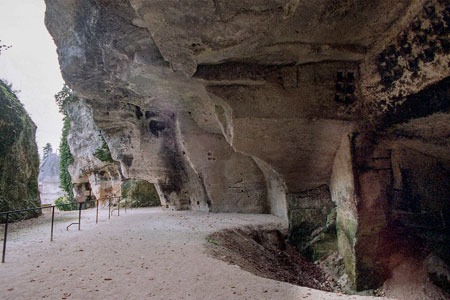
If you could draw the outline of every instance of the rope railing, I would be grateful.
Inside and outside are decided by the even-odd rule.
[[[4,237],[3,242],[2,259],[2,263],[6,262],[5,261],[7,240],[8,230],[9,216],[12,214],[17,214],[29,211],[48,209],[51,209],[52,216],[51,220],[50,239],[51,243],[53,241],[54,223],[55,208],[61,208],[61,207],[78,205],[78,222],[69,224],[66,228],[67,231],[71,225],[78,225],[78,230],[81,230],[81,213],[84,204],[84,209],[86,209],[88,203],[95,203],[96,209],[96,224],[98,224],[99,208],[99,201],[108,201],[108,219],[110,219],[113,212],[116,210],[118,211],[118,216],[120,216],[120,203],[122,199],[120,196],[112,196],[114,197],[109,197],[97,199],[93,200],[87,199],[83,202],[43,206],[33,208],[29,208],[21,210],[15,210],[0,212],[0,216],[2,215],[6,215],[5,220]],[[128,200],[129,199],[125,199],[125,212],[127,212]],[[114,202],[117,198],[117,208],[114,208]],[[113,210],[111,210],[111,202],[113,207]]]

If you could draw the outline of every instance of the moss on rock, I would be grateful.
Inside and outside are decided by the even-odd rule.
[[[126,199],[131,200],[131,207],[139,207],[160,206],[160,200],[157,192],[154,185],[144,180],[136,179],[129,179],[122,184],[122,199]]]
[[[101,134],[100,135],[100,136],[102,140],[102,146],[96,149],[96,151],[94,154],[94,156],[98,158],[100,161],[105,162],[114,162],[113,158],[112,157],[108,146],[105,140]]]
[[[288,238],[291,244],[299,248],[303,255],[309,260],[316,261],[328,256],[335,252],[337,249],[336,224],[336,209],[334,204],[331,200],[330,194],[328,186],[324,185],[315,189],[296,194],[290,194],[287,198],[288,209],[289,229]]]
[[[41,206],[40,205],[37,180],[39,168],[39,158],[37,146],[35,140],[35,135],[36,127],[13,91],[9,85],[0,80],[0,186],[0,211],[17,210]],[[28,218],[38,216],[39,210],[17,214],[11,214],[9,220],[15,220]],[[0,221],[5,222],[5,216],[0,216]]]

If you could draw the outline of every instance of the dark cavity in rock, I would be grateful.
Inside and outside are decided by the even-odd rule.
[[[157,137],[161,136],[160,135],[160,132],[164,130],[166,128],[165,123],[161,121],[151,120],[149,124],[149,128],[151,133]]]

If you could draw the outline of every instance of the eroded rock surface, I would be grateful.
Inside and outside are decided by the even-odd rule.
[[[65,110],[70,121],[70,130],[67,139],[74,162],[69,166],[69,170],[74,188],[74,196],[78,202],[84,202],[88,196],[93,196],[97,199],[102,199],[115,196],[119,197],[121,193],[122,176],[119,163],[103,159],[98,157],[97,153],[103,146],[104,140],[100,131],[94,122],[92,116],[92,110],[83,99],[76,98],[65,106]]]
[[[36,126],[33,122],[13,91],[10,85],[0,80],[0,211],[7,211],[27,209],[40,206],[41,202],[39,197],[38,184],[37,180],[39,171],[39,157],[35,138]],[[37,210],[8,215],[8,221],[18,220],[26,218],[35,217],[39,215],[39,211]],[[6,222],[6,214],[0,215],[0,222]]]
[[[57,45],[62,74],[69,85],[83,100],[73,106],[73,117],[89,115],[90,123],[80,122],[79,132],[85,132],[86,145],[73,135],[71,148],[83,161],[71,171],[81,179],[82,170],[88,169],[93,158],[84,154],[99,146],[100,140],[94,133],[99,130],[125,177],[142,179],[155,184],[163,204],[170,208],[220,212],[270,213],[286,218],[291,215],[291,229],[307,220],[308,234],[327,233],[343,257],[349,279],[357,290],[379,287],[395,267],[390,257],[412,242],[417,253],[433,251],[425,246],[447,238],[449,222],[444,214],[439,221],[438,212],[447,210],[445,187],[434,181],[449,182],[449,54],[450,4],[443,0],[378,1],[307,1],[299,0],[251,1],[191,0],[185,1],[131,0],[120,1],[102,0],[47,0],[46,24]],[[440,238],[422,238],[419,230],[410,238],[401,233],[402,228],[419,227],[409,221],[408,214],[420,212],[436,219],[428,230]],[[426,157],[426,173],[412,162]],[[315,199],[307,194],[318,189],[328,194]],[[310,236],[298,239],[316,251]],[[417,203],[398,212],[397,206],[412,202]],[[328,219],[335,207],[336,212],[335,224]],[[314,212],[308,211],[307,201],[311,201]],[[337,230],[323,231],[333,224]],[[394,246],[392,240],[403,241]]]

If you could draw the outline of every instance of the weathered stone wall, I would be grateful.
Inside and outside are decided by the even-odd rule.
[[[0,211],[18,210],[40,206],[40,202],[37,179],[39,170],[39,157],[35,137],[36,127],[15,94],[7,84],[0,80]],[[10,215],[10,221],[24,218],[28,218],[38,216],[39,210],[17,214]],[[5,215],[1,215],[0,219],[1,223],[5,221]]]
[[[336,209],[335,205],[331,200],[329,188],[326,184],[315,189],[294,194],[288,194],[287,199],[289,227],[289,238],[293,244],[300,248],[303,254],[308,258],[314,261],[317,261],[332,254],[337,250],[336,237]]]
[[[388,216],[392,177],[391,156],[391,151],[377,141],[373,135],[362,135],[360,134],[355,136],[353,145],[354,149],[355,176],[357,187],[357,194],[358,198],[357,206],[358,224],[355,243],[356,271],[355,285],[358,290],[363,290],[375,288],[381,285],[388,275],[387,264],[386,258],[393,254],[393,239],[388,225],[389,223]]]
[[[449,38],[450,26],[450,7],[447,1],[436,0],[418,1],[410,6],[410,12],[404,15],[397,26],[393,26],[388,36],[372,47],[361,66],[361,90],[365,104],[366,113],[377,116],[381,116],[387,113],[398,112],[406,112],[402,106],[407,101],[406,97],[411,94],[415,94],[432,84],[442,80],[450,75],[448,65],[450,61],[450,42]],[[384,121],[382,119],[375,123],[379,125]]]
[[[390,217],[392,224],[404,238],[412,243],[420,243],[446,262],[450,263],[449,233],[450,227],[450,216],[446,212],[450,211],[450,205],[448,201],[450,197],[450,161],[438,157],[425,154],[413,148],[394,142],[392,146],[392,160],[394,171],[393,193],[391,201]]]
[[[344,138],[335,160],[330,185],[332,198],[337,206],[337,223],[338,249],[344,259],[350,281],[358,291],[378,286],[387,278],[398,263],[398,256],[425,256],[432,252],[443,259],[448,258],[447,233],[448,218],[443,212],[448,210],[448,195],[449,161],[444,158],[427,154],[422,151],[423,144],[419,146],[402,141],[388,140],[383,137],[357,134]]]

